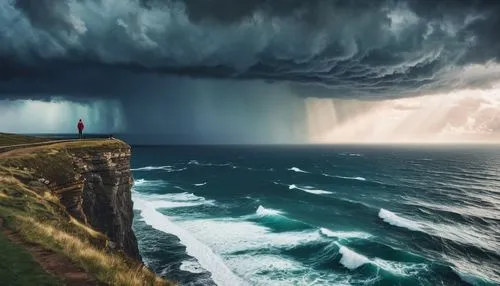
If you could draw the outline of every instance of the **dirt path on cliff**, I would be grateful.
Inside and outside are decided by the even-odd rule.
[[[2,218],[0,218],[0,230],[9,240],[18,245],[23,247],[25,250],[31,254],[35,262],[39,264],[45,271],[63,280],[64,285],[73,286],[99,286],[108,285],[98,281],[93,277],[82,269],[73,264],[70,260],[50,250],[44,249],[38,245],[26,242],[16,233],[4,227]]]

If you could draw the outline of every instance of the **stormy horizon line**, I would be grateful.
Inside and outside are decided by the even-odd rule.
[[[272,142],[250,143],[224,142],[203,142],[201,143],[187,140],[184,142],[179,142],[179,140],[171,140],[170,142],[154,143],[154,138],[162,140],[169,138],[177,137],[177,135],[162,134],[160,135],[153,133],[144,134],[136,133],[121,132],[115,133],[97,132],[84,134],[84,139],[106,139],[111,136],[116,139],[122,140],[134,147],[149,146],[153,147],[174,146],[243,146],[283,146],[285,147],[290,146],[305,147],[309,146],[313,147],[330,146],[383,146],[410,146],[415,147],[438,146],[479,146],[500,145],[500,138],[493,140],[471,140],[427,141],[409,140],[405,141],[401,140],[394,140],[358,141],[317,142]],[[73,133],[69,132],[54,133],[52,132],[30,133],[23,133],[1,132],[0,133],[9,134],[15,134],[29,136],[52,138],[61,140],[71,138],[78,138],[77,132]],[[137,142],[137,138],[147,138],[142,142]]]

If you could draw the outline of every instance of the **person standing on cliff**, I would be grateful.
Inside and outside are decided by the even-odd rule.
[[[84,125],[82,121],[82,119],[80,119],[77,125],[78,130],[79,134],[79,139],[83,139],[83,133]]]

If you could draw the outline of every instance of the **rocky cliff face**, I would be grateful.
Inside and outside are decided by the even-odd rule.
[[[74,178],[55,188],[55,192],[59,195],[60,201],[67,209],[70,214],[108,236],[111,241],[111,246],[122,250],[133,259],[141,260],[135,235],[132,230],[133,210],[133,204],[131,197],[132,178],[130,168],[130,161],[131,151],[129,145],[123,144],[123,146],[107,150],[95,149],[70,150],[74,172]]]

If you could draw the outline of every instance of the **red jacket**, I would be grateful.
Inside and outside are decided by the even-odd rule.
[[[77,126],[79,131],[82,131],[84,128],[84,126],[83,122],[80,121]]]

